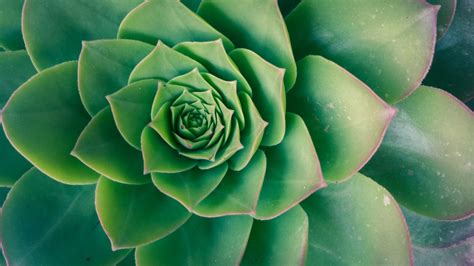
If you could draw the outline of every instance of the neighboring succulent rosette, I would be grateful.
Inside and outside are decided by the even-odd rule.
[[[104,1],[0,0],[0,9],[9,11],[0,23],[0,63],[2,122],[5,135],[0,135],[1,155],[8,159],[0,163],[0,185],[12,187],[3,208],[1,229],[4,256],[10,265],[83,265],[137,264],[142,265],[251,265],[376,264],[413,265],[412,244],[400,203],[415,227],[426,219],[457,219],[471,215],[474,207],[472,170],[474,118],[470,110],[451,96],[431,87],[419,87],[431,64],[436,37],[436,7],[420,0],[349,3],[345,0],[263,1],[241,0],[163,1]],[[450,14],[444,14],[438,32],[449,34]],[[379,183],[357,172],[361,171]]]

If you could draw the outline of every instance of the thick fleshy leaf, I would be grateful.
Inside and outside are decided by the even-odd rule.
[[[285,90],[283,82],[284,73],[284,69],[278,68],[267,62],[258,55],[251,51],[246,49],[235,49],[230,55],[239,68],[241,72],[249,82],[253,90],[253,99],[256,106],[263,119],[269,123],[265,130],[262,141],[262,145],[269,146],[276,145],[281,142],[285,133],[285,121],[286,103]]]
[[[285,22],[281,14],[276,0],[262,0],[257,2],[252,0],[228,0],[224,1],[214,0],[204,0],[201,4],[198,13],[212,25],[231,39],[237,47],[247,48],[255,52],[276,66],[286,69],[285,80],[285,86],[288,90],[292,87],[296,79],[296,67]]]
[[[201,216],[210,217],[214,217],[230,215],[247,214],[254,215],[256,209],[258,198],[263,182],[267,166],[264,152],[258,151],[253,158],[245,168],[239,172],[229,170],[222,181],[217,188],[196,207],[194,212]]]
[[[435,5],[440,5],[441,7],[437,17],[437,39],[440,40],[445,34],[448,30],[451,24],[455,14],[456,8],[457,0],[428,0],[429,3]]]
[[[85,40],[108,39],[115,37],[120,23],[128,12],[142,2],[142,0],[129,0],[131,1],[113,0],[63,1],[49,0],[29,0],[24,3],[22,18],[22,32],[28,52],[32,58],[33,63],[37,69],[44,69],[65,61],[76,60],[81,50],[81,42]]]
[[[185,5],[191,10],[195,12],[196,12],[201,2],[201,0],[181,0],[181,2]]]
[[[320,158],[325,180],[332,181],[339,181],[344,180],[355,174],[371,157],[379,145],[392,118],[396,111],[385,103],[364,84],[345,70],[334,63],[318,56],[309,56],[298,62],[298,78],[293,90],[288,93],[288,110],[299,114],[305,121]]]
[[[237,80],[237,87],[239,91],[243,91],[251,94],[252,90],[247,81],[242,75],[239,70],[228,56],[223,44],[222,39],[208,42],[184,42],[175,46],[174,49],[190,57],[204,65],[211,73],[222,79],[229,81]]]
[[[463,101],[466,101],[474,98],[474,89],[473,85],[474,75],[474,41],[474,31],[471,29],[474,28],[474,1],[470,0],[457,0],[457,5],[455,15],[452,23],[447,33],[436,45],[435,55],[429,72],[422,84],[442,88],[450,92]]]
[[[288,112],[286,118],[287,126],[285,136],[282,142],[278,145],[270,148],[265,151],[267,158],[267,169],[263,186],[259,199],[256,216],[257,219],[271,219],[281,214],[297,204],[319,189],[327,185],[323,180],[319,161],[308,131],[303,120],[297,115]]]
[[[158,1],[146,1],[132,11],[127,16],[121,23],[118,35],[119,38],[132,39],[141,40],[155,45],[159,40],[170,46],[173,46],[181,42],[192,41],[200,42],[205,41],[212,41],[218,39],[222,39],[227,50],[233,49],[233,45],[229,39],[215,29],[180,2],[176,0],[160,0]]]
[[[92,119],[84,129],[79,137],[75,146],[71,153],[86,165],[108,178],[117,182],[128,184],[142,184],[151,182],[149,175],[144,175],[143,166],[143,160],[140,152],[129,145],[122,137],[115,126],[111,110],[107,107],[96,115]]]
[[[217,187],[224,177],[228,169],[227,163],[208,170],[201,170],[197,168],[194,168],[190,170],[172,174],[162,173],[152,173],[152,178],[153,182],[158,189],[165,194],[177,200],[190,211],[193,211],[195,207]]]
[[[147,126],[142,133],[141,140],[144,163],[144,172],[147,173],[153,172],[170,173],[177,173],[188,170],[194,167],[198,163],[195,161],[182,156],[165,142],[155,130]]]
[[[83,46],[79,59],[79,73],[78,78],[79,90],[82,101],[86,109],[92,116],[104,108],[107,104],[106,96],[115,92],[127,85],[129,76],[136,65],[148,54],[152,51],[153,46],[142,42],[130,40],[100,40],[98,41],[84,42]]]
[[[397,105],[399,112],[390,126],[380,148],[362,172],[373,178],[380,184],[389,190],[402,205],[423,215],[439,219],[455,219],[474,213],[474,181],[473,177],[474,167],[474,143],[473,139],[474,125],[474,114],[465,106],[446,92],[428,87],[420,87],[414,94]]]
[[[278,0],[278,4],[283,17],[285,17],[303,0]]]
[[[410,229],[411,239],[413,243],[414,259],[416,265],[471,265],[474,261],[474,216],[462,220],[450,221],[442,221],[429,218],[403,208],[403,211]]]
[[[206,71],[206,69],[198,62],[170,48],[160,41],[158,43],[154,50],[141,61],[130,74],[129,83],[135,82],[139,80],[152,78],[167,81],[177,76],[185,74],[198,67],[199,71]]]
[[[136,251],[136,260],[138,265],[237,265],[240,261],[248,240],[253,221],[250,217],[242,216],[229,216],[218,218],[209,219],[193,216],[187,223],[175,232],[163,239],[149,245],[138,247]]]
[[[23,0],[0,0],[0,46],[8,50],[17,50],[24,49],[25,46],[23,40],[21,29],[21,16],[23,4]]]
[[[136,186],[122,184],[111,181],[106,178],[102,177],[98,183],[96,191],[96,208],[100,220],[111,241],[113,249],[118,249],[129,248],[153,242],[171,233],[184,224],[191,214],[176,201],[159,192],[153,184],[149,184]]]
[[[132,250],[123,260],[116,264],[116,266],[136,266],[135,255],[135,250]]]
[[[120,133],[128,143],[137,149],[141,150],[141,144],[140,140],[142,131],[151,120],[150,117],[150,112],[154,98],[157,92],[162,85],[158,80],[144,80],[128,85],[111,95],[107,96],[113,115],[115,123]]]
[[[360,174],[357,174],[347,182],[329,185],[326,189],[319,191],[301,204],[309,217],[309,244],[307,260],[307,265],[344,265],[348,264],[367,265],[411,265],[412,258],[410,240],[407,226],[400,209],[396,202],[386,190],[370,179]]]
[[[345,68],[371,87],[382,98],[389,103],[393,103],[405,97],[419,86],[428,69],[432,59],[436,36],[436,16],[438,8],[430,5],[423,1],[410,0],[402,1],[382,0],[378,1],[366,0],[360,1],[356,4],[348,4],[346,0],[305,0],[288,15],[286,19],[296,58],[300,59],[309,54],[315,54],[323,56],[335,62]]]
[[[260,114],[257,109],[252,100],[246,93],[241,93],[240,96],[241,101],[240,101],[244,111],[246,126],[240,134],[241,136],[240,140],[242,145],[243,145],[243,149],[239,151],[233,156],[229,160],[229,166],[231,170],[239,171],[246,167],[252,158],[259,147],[266,127],[269,124],[261,118]]]
[[[77,62],[68,62],[43,71],[32,78],[18,89],[10,99],[3,111],[3,124],[6,135],[16,149],[39,169],[51,177],[61,182],[79,184],[93,183],[98,179],[99,175],[84,165],[70,154],[80,133],[88,122],[90,118],[82,106],[77,89]]]
[[[31,164],[14,149],[9,142],[4,133],[0,127],[0,186],[12,186],[24,173],[31,168]]]
[[[255,221],[251,233],[248,245],[243,258],[242,265],[304,265],[308,246],[308,217],[303,209],[298,205],[276,219],[265,221]]]
[[[32,64],[28,55],[25,50],[10,52],[0,52],[0,111],[7,101],[10,96],[16,89],[36,72]],[[0,9],[2,8],[0,1]],[[1,124],[1,118],[0,121]]]
[[[112,252],[109,241],[100,224],[94,206],[94,192],[95,186],[69,186],[57,182],[33,168],[19,180],[10,192],[2,210],[2,221],[1,225],[3,250],[10,265],[112,265],[120,261],[128,254],[127,250]]]

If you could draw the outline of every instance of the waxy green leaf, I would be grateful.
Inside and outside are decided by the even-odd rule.
[[[288,93],[288,110],[299,114],[305,121],[319,156],[325,179],[332,182],[344,180],[355,174],[371,157],[379,145],[392,118],[396,111],[385,103],[364,84],[342,68],[330,61],[318,56],[308,56],[298,62],[298,78],[293,90]]]
[[[35,169],[31,169],[14,185],[2,209],[2,221],[1,226],[3,250],[10,265],[112,265],[119,262],[128,254],[127,250],[112,252],[109,241],[100,224],[94,206],[94,192],[95,186],[90,185],[84,186],[70,186],[56,182]]]
[[[183,207],[179,203],[158,191],[153,184],[140,185],[136,186],[117,183],[102,177],[98,183],[96,191],[96,207],[98,215],[102,225],[110,238],[114,249],[132,248],[136,246],[150,243],[166,236],[174,231],[187,221],[191,214]]]
[[[208,70],[198,62],[170,48],[160,41],[159,40],[157,45],[152,52],[145,57],[140,63],[139,62],[129,76],[129,84],[143,79],[159,79],[165,81],[167,81],[173,78],[187,73],[195,68],[204,72]]]
[[[102,175],[114,181],[127,184],[142,184],[151,182],[150,175],[144,175],[142,158],[141,153],[129,145],[122,137],[115,126],[111,110],[107,107],[96,115],[92,119],[84,129],[79,137],[75,146],[71,153],[83,163]]]
[[[90,118],[81,104],[77,88],[77,62],[64,63],[43,71],[36,75],[21,86],[10,99],[3,111],[3,125],[6,135],[14,147],[36,167],[51,177],[63,183],[76,184],[82,184],[95,183],[99,175],[84,165],[70,154],[80,133],[88,122]]]
[[[12,186],[25,172],[31,168],[31,164],[21,155],[12,147],[4,133],[2,129],[0,129],[0,183],[0,187],[5,186]]]
[[[372,159],[362,171],[388,189],[400,203],[406,207],[423,215],[438,219],[454,219],[464,217],[474,212],[474,182],[473,176],[474,164],[474,143],[473,139],[474,125],[474,114],[469,109],[456,99],[444,91],[428,87],[420,87],[413,95],[396,105],[399,110],[398,115],[394,118],[380,147]]]
[[[239,172],[228,170],[222,181],[217,188],[197,206],[194,211],[197,215],[208,217],[214,217],[230,215],[247,214],[254,215],[256,208],[258,199],[262,186],[267,166],[265,154],[261,151],[257,151],[247,166]]]
[[[25,45],[23,39],[21,29],[21,16],[23,4],[24,0],[0,0],[0,46],[7,50],[17,50],[24,49]]]
[[[111,108],[115,123],[120,133],[127,142],[138,150],[142,149],[140,140],[142,131],[151,120],[150,117],[150,112],[154,98],[158,90],[163,86],[158,80],[142,80],[128,85],[111,95],[106,96]]]
[[[286,213],[274,219],[267,221],[255,221],[251,232],[249,242],[243,258],[242,265],[304,265],[308,246],[308,217],[303,209],[297,205]]]
[[[224,177],[228,169],[227,164],[223,164],[208,170],[201,170],[197,168],[194,168],[190,170],[172,174],[164,173],[152,173],[152,180],[156,187],[163,193],[177,200],[190,211],[191,211],[219,185]]]
[[[83,103],[88,113],[92,116],[104,108],[107,104],[106,96],[115,92],[127,85],[129,76],[136,65],[148,54],[152,51],[153,46],[142,42],[130,40],[97,40],[99,41],[84,42],[83,46],[79,59],[79,72],[78,76],[79,92]]]
[[[278,68],[272,65],[255,53],[246,49],[235,49],[230,55],[239,68],[241,72],[249,82],[253,90],[253,100],[258,110],[262,117],[268,124],[265,130],[261,144],[265,146],[271,146],[276,145],[282,141],[285,133],[286,96],[283,78],[285,73],[284,69]]]
[[[62,1],[50,0],[26,0],[23,8],[22,19],[22,31],[27,50],[31,57],[36,68],[40,70],[53,66],[59,63],[71,60],[76,60],[81,50],[81,42],[85,40],[106,39],[115,37],[119,24],[129,11],[138,5],[143,0],[131,0],[127,1],[117,0]]]
[[[211,41],[218,39],[222,39],[227,50],[233,49],[233,44],[222,34],[209,25],[208,23],[198,16],[179,1],[175,0],[159,0],[157,1],[146,1],[129,13],[122,22],[119,29],[118,38],[142,40],[151,44],[156,44],[159,40],[170,46],[173,46],[179,43],[189,41],[194,41],[198,42]]]
[[[436,37],[436,17],[438,8],[430,5],[423,1],[402,1],[382,0],[378,1],[366,0],[360,1],[356,4],[350,4],[345,0],[303,0],[286,18],[287,23],[296,58],[300,59],[309,54],[315,54],[323,56],[342,66],[368,85],[381,97],[389,103],[394,103],[407,96],[419,86],[431,63]]]
[[[318,158],[308,131],[303,120],[297,115],[291,113],[287,113],[286,119],[287,125],[285,136],[282,142],[278,145],[267,149],[265,153],[267,157],[267,169],[263,186],[259,199],[256,215],[256,219],[271,219],[283,213],[319,189],[326,186],[323,180]]]
[[[411,265],[412,258],[410,238],[404,218],[399,207],[391,195],[382,187],[363,175],[357,174],[348,181],[337,184],[330,184],[328,188],[319,191],[301,203],[309,218],[309,245],[306,265],[320,264],[325,265],[344,265],[348,264],[373,265]]]
[[[187,223],[175,232],[161,240],[149,245],[138,247],[136,251],[136,260],[138,265],[236,265],[240,262],[245,249],[253,222],[250,217],[242,216],[229,216],[218,218],[209,219],[193,216]]]
[[[449,28],[453,20],[456,10],[456,5],[458,0],[428,0],[429,3],[435,5],[440,5],[441,7],[438,13],[437,20],[437,39],[440,40],[445,35]]]
[[[285,87],[289,90],[293,85],[296,79],[296,66],[287,29],[276,0],[262,0],[258,1],[248,0],[228,0],[224,1],[214,0],[203,0],[197,13],[213,26],[231,39],[237,47],[246,48],[254,51],[271,63],[279,67],[286,69],[285,80]]]

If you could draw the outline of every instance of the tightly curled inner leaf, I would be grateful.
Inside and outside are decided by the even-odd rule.
[[[8,264],[63,265],[99,264],[104,261],[114,263],[129,253],[124,263],[132,261],[141,265],[301,265],[321,261],[338,263],[411,264],[410,238],[397,204],[390,194],[376,183],[357,173],[377,150],[396,111],[384,101],[397,102],[417,86],[431,60],[434,43],[436,9],[422,1],[322,0],[215,0],[85,1],[25,0],[22,13],[18,4],[2,5],[12,0],[0,0],[0,16],[6,7],[22,18],[0,17],[0,45],[4,50],[25,47],[26,51],[0,52],[0,85],[7,84],[0,100],[9,99],[2,111],[2,121],[8,150],[0,152],[9,156],[14,153],[7,141],[37,168],[24,176],[14,185],[6,202],[1,227]],[[112,252],[97,252],[109,247],[102,241],[99,251],[81,247],[87,240],[62,242],[59,235],[78,236],[62,231],[78,224],[95,209],[99,220],[92,231],[110,241]],[[434,208],[429,212],[417,203],[421,197],[408,198],[396,183],[384,181],[395,197],[412,209],[439,217],[442,210]],[[20,169],[4,172],[0,163],[0,184],[12,185],[28,163],[16,155],[9,160]],[[82,251],[65,262],[65,256],[54,257],[50,247],[59,244],[69,253],[76,249]],[[455,208],[457,213],[471,212],[468,196],[463,193],[455,197],[465,203]],[[44,217],[34,227],[20,217]],[[383,180],[377,167],[371,170],[371,177]],[[27,80],[34,72],[29,56],[40,73]],[[442,164],[443,171],[452,171],[452,163]],[[58,182],[74,185],[97,183],[86,187],[67,186]],[[90,230],[90,219],[79,229]],[[395,165],[403,165],[409,159],[401,158]],[[423,187],[435,191],[433,185],[425,182]],[[35,209],[31,216],[25,205]],[[46,175],[56,180],[44,182]],[[390,228],[379,221],[390,221]],[[441,206],[449,206],[453,202],[445,201]],[[411,105],[408,99],[399,106]],[[457,179],[450,179],[439,183],[446,184]],[[386,243],[385,248],[372,243]],[[43,181],[50,194],[40,185]],[[397,133],[407,133],[397,127]],[[429,99],[427,105],[437,102]]]

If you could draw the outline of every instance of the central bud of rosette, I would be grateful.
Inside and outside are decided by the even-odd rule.
[[[226,81],[208,73],[202,73],[196,68],[183,75],[174,78],[165,84],[160,83],[152,108],[152,122],[148,125],[157,132],[163,141],[180,155],[192,160],[197,160],[197,165],[202,169],[208,169],[221,164],[243,148],[240,131],[244,125],[244,117],[237,89],[237,81]]]

